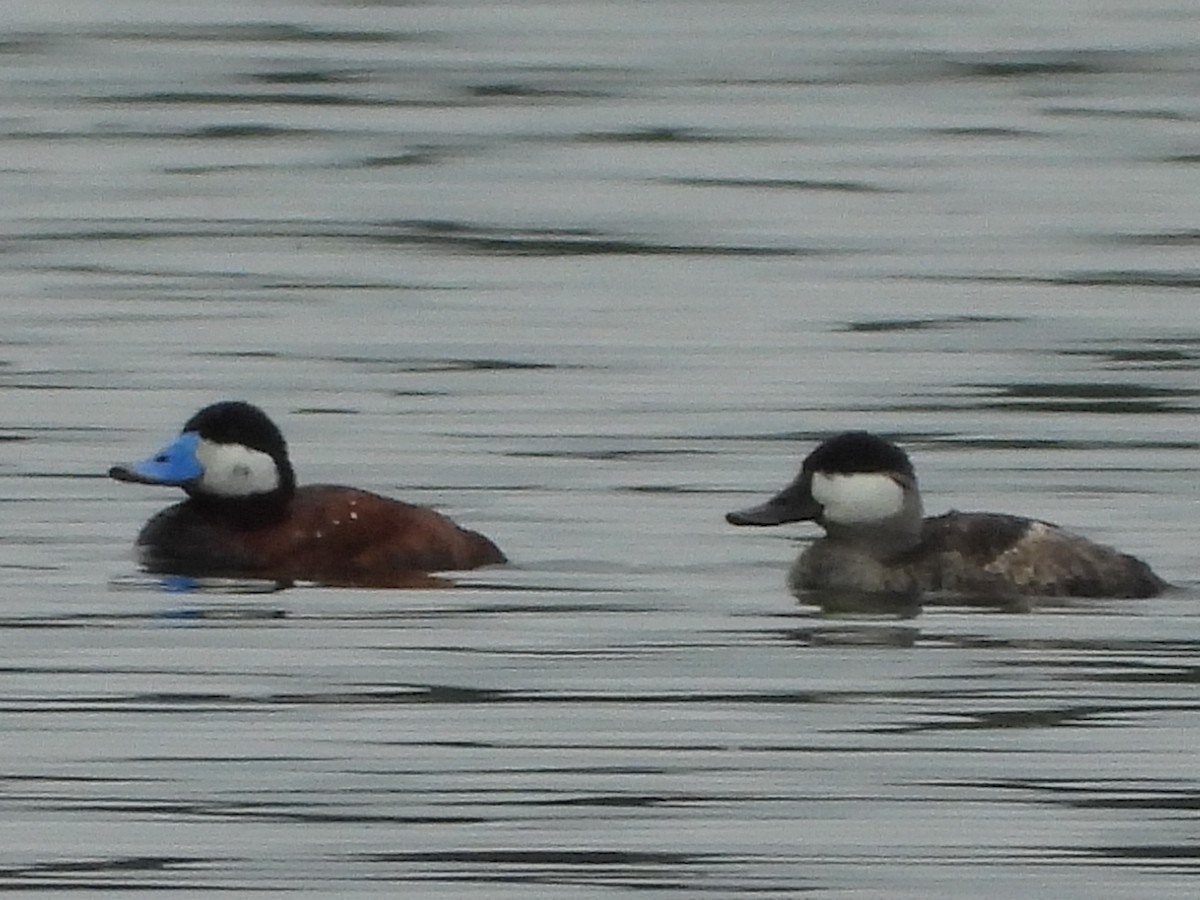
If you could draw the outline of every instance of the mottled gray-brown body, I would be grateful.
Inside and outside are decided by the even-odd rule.
[[[915,547],[893,556],[878,557],[862,545],[829,537],[818,540],[799,556],[788,575],[792,593],[826,590],[900,594],[915,597],[929,593],[946,592],[984,598],[1005,598],[1021,596],[1142,598],[1157,595],[1166,585],[1143,561],[1105,545],[1099,544],[1047,522],[993,513],[966,513],[954,511],[924,520],[922,540]]]
[[[758,506],[728,514],[727,521],[737,525],[769,525],[812,520],[827,532],[801,554],[789,573],[789,586],[798,596],[826,598],[888,595],[912,602],[927,594],[943,592],[995,600],[1037,596],[1137,598],[1158,595],[1167,585],[1143,561],[1044,521],[994,513],[953,511],[939,516],[925,518],[914,470],[906,454],[892,443],[865,432],[848,432],[824,442],[806,458],[798,477],[775,497]]]

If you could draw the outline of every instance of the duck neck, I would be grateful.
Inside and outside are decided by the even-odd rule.
[[[243,528],[256,528],[276,523],[286,517],[294,492],[294,485],[289,484],[269,493],[254,494],[241,497],[224,497],[199,493],[192,493],[189,501],[206,514],[226,519]]]
[[[890,561],[916,548],[921,543],[924,518],[923,508],[919,497],[914,494],[906,497],[903,508],[893,516],[874,522],[861,522],[849,524],[822,522],[829,540],[849,545],[856,550],[882,562]]]
[[[206,514],[226,519],[241,527],[252,528],[274,523],[285,517],[296,490],[295,472],[286,456],[276,456],[274,461],[277,474],[273,490],[249,493],[219,492],[203,482],[184,487],[193,505]]]

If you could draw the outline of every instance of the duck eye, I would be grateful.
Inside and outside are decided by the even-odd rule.
[[[161,463],[165,463],[169,461],[168,455],[164,453],[160,453],[155,458],[155,462]]]

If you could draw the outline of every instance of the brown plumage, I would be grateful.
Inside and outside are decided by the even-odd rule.
[[[136,541],[140,559],[150,572],[190,575],[265,578],[287,583],[300,581],[362,587],[406,587],[428,583],[422,573],[469,569],[507,561],[494,542],[433,510],[349,487],[322,484],[297,487],[282,435],[260,409],[241,402],[225,402],[208,407],[189,420],[180,436],[150,459],[109,470],[116,480],[181,486],[190,497],[156,514],[142,529]]]
[[[833,605],[850,596],[892,595],[912,600],[936,591],[1001,600],[1030,596],[1141,598],[1158,594],[1168,586],[1141,560],[1043,521],[1001,514],[955,512],[924,518],[916,476],[907,455],[894,444],[865,432],[848,432],[825,441],[806,458],[797,479],[765,503],[726,515],[734,525],[773,525],[797,521],[816,521],[827,533],[801,554],[788,574],[792,592]]]
[[[468,569],[505,562],[505,556],[487,537],[461,527],[439,512],[348,487],[329,485],[299,486],[279,519],[268,522],[247,521],[189,499],[160,512],[144,526],[137,539],[140,561],[152,572],[271,578],[284,582],[314,582],[327,585],[374,587],[406,587],[424,582],[413,574]]]
[[[1166,585],[1142,560],[1108,546],[1093,542],[1051,523],[995,513],[965,513],[955,511],[925,519],[921,544],[892,565],[915,564],[925,591],[947,591],[961,594],[1140,598],[1158,595]]]

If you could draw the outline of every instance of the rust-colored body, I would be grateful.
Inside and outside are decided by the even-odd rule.
[[[309,581],[323,584],[380,587],[405,587],[421,582],[420,573],[469,569],[505,561],[505,556],[487,537],[461,527],[439,512],[357,489],[332,485],[299,486],[278,514],[265,521],[240,517],[220,506],[191,498],[161,511],[144,526],[136,541],[142,562],[151,571],[203,575],[259,577],[286,582]]]

